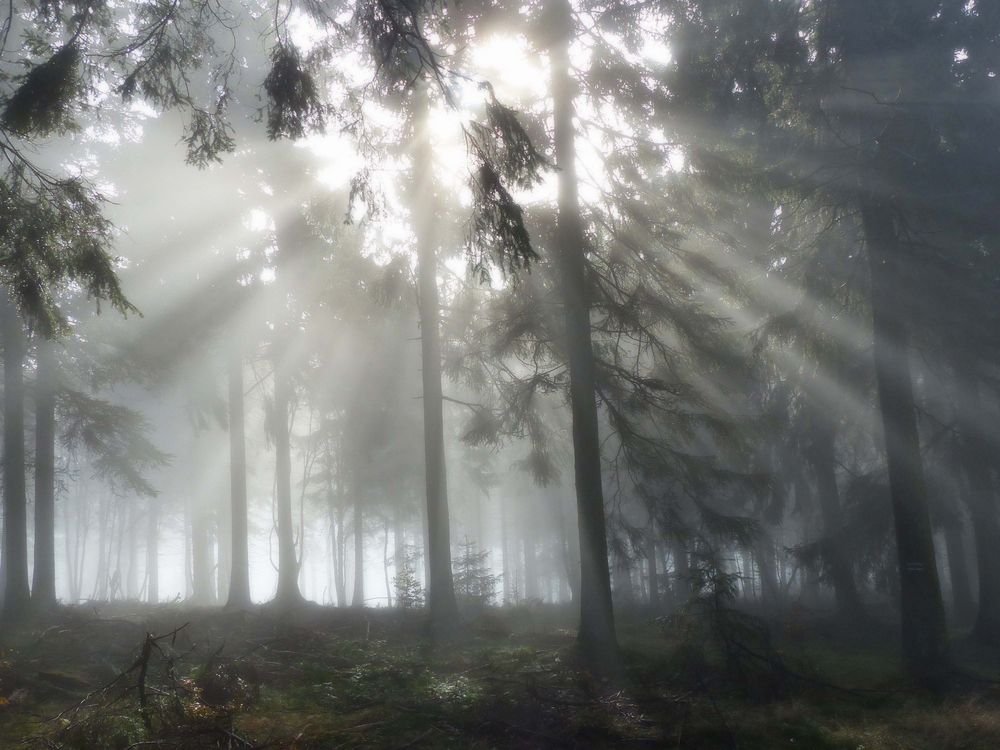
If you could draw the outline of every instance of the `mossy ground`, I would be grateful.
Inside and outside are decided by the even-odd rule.
[[[504,610],[471,618],[462,634],[443,644],[428,641],[420,613],[382,610],[350,611],[309,607],[289,613],[263,609],[245,613],[163,607],[107,606],[98,609],[68,608],[0,634],[0,748],[31,747],[81,750],[159,748],[295,748],[307,750],[349,747],[395,748],[590,747],[885,749],[1000,748],[1000,687],[991,681],[1000,675],[1000,655],[959,642],[955,654],[967,678],[942,698],[917,691],[899,674],[892,637],[845,638],[818,623],[774,642],[793,676],[751,669],[734,678],[712,650],[679,639],[665,623],[637,618],[621,625],[623,671],[609,680],[592,676],[576,651],[569,612],[550,610]],[[163,635],[181,627],[175,635],[159,641],[148,662],[146,713],[138,705],[136,660],[147,634]]]

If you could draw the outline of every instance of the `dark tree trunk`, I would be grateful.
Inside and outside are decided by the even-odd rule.
[[[4,353],[4,438],[3,467],[5,578],[3,617],[7,620],[16,620],[23,616],[29,603],[30,594],[28,569],[24,426],[24,399],[23,366],[26,350],[26,341],[18,311],[5,292],[0,290],[0,323],[2,330]]]
[[[35,393],[35,430],[36,444],[35,467],[35,537],[32,600],[35,605],[44,608],[51,607],[56,603],[55,572],[55,441],[56,434],[55,415],[56,380],[54,343],[40,338],[37,347],[37,369]]]
[[[248,526],[243,371],[243,361],[239,346],[233,345],[229,353],[229,360],[227,365],[230,457],[231,545],[231,570],[227,606],[231,608],[247,608],[251,603],[249,576]]]
[[[586,276],[585,239],[577,192],[575,133],[573,118],[574,83],[570,73],[568,48],[572,33],[571,10],[566,0],[551,0],[558,36],[550,51],[554,121],[554,142],[558,176],[557,256],[566,330],[566,349],[569,365],[575,484],[576,488],[581,560],[579,640],[586,653],[600,660],[617,657],[618,651],[609,574],[596,393],[596,372],[591,336],[590,307]]]
[[[298,565],[295,549],[291,483],[290,410],[291,387],[284,349],[273,344],[272,354],[274,401],[275,460],[278,545],[279,549],[278,582],[275,601],[282,605],[293,605],[303,601],[298,586]]]
[[[899,565],[901,628],[904,657],[909,670],[924,682],[935,683],[946,670],[948,648],[946,624],[937,571],[916,418],[910,367],[908,333],[892,300],[898,299],[895,287],[901,282],[895,259],[901,249],[891,208],[873,199],[866,199],[861,208],[862,223],[867,245],[871,282],[875,369],[885,443]]]
[[[433,171],[428,117],[429,103],[425,89],[421,89],[415,118],[413,203],[417,220],[416,232],[418,249],[418,286],[420,318],[427,523],[428,566],[427,599],[432,630],[441,633],[452,629],[457,621],[457,609],[451,565],[450,524],[445,461],[441,372],[440,315],[437,280],[438,264],[434,226],[436,215],[433,197]]]
[[[856,621],[865,617],[864,608],[858,592],[851,565],[844,553],[842,528],[843,524],[839,492],[836,479],[834,429],[825,415],[816,415],[808,458],[814,472],[826,543],[823,550],[824,558],[834,589],[838,614],[846,621]]]

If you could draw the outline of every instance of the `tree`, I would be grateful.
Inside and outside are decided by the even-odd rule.
[[[427,528],[427,554],[429,558],[429,578],[426,595],[433,631],[443,633],[456,625],[458,612],[452,576],[449,508],[444,440],[440,329],[440,307],[438,285],[437,241],[434,228],[437,214],[434,198],[434,186],[430,138],[430,101],[426,87],[421,87],[413,92],[413,164],[411,205],[416,221],[415,231],[417,239],[417,278],[420,318],[421,364],[423,406]]]
[[[39,340],[36,350],[35,415],[35,498],[34,561],[32,591],[32,602],[43,609],[56,604],[55,549],[55,459],[57,382],[56,361],[53,350],[54,344],[46,340]]]
[[[4,378],[4,448],[3,459],[4,481],[4,566],[5,572],[3,617],[7,620],[17,620],[25,615],[30,596],[28,572],[26,492],[25,488],[24,429],[24,379],[23,371],[26,348],[26,340],[17,310],[6,292],[0,292],[0,325],[2,325]]]
[[[596,397],[596,374],[591,340],[590,313],[584,258],[586,244],[578,206],[573,116],[573,86],[569,72],[569,44],[573,35],[570,5],[564,0],[553,0],[547,8],[556,34],[550,52],[552,83],[555,163],[559,169],[559,190],[557,254],[561,272],[561,293],[564,310],[572,419],[574,473],[576,485],[581,560],[579,641],[588,655],[601,660],[618,650],[611,595]]]

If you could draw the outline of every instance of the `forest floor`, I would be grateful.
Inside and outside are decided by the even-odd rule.
[[[0,748],[50,748],[84,750],[159,748],[205,748],[314,750],[347,747],[397,748],[590,747],[881,749],[1000,749],[1000,652],[984,652],[956,640],[955,661],[963,676],[942,696],[917,691],[900,674],[890,637],[872,632],[848,638],[818,618],[803,617],[772,639],[767,653],[696,635],[681,622],[638,618],[620,625],[624,669],[613,680],[598,680],[580,663],[567,611],[533,608],[491,611],[470,620],[461,635],[438,647],[427,642],[418,612],[385,610],[346,611],[312,606],[283,615],[265,608],[247,614],[172,606],[106,605],[64,609],[0,634]]]

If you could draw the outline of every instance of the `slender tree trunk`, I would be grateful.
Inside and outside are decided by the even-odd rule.
[[[343,607],[347,606],[346,587],[346,558],[344,525],[345,527],[345,511],[342,501],[337,507],[336,516],[336,526],[334,531],[336,551],[335,556],[336,564],[334,573],[338,607]]]
[[[394,509],[393,534],[394,551],[393,558],[395,575],[399,576],[401,572],[407,564],[407,557],[405,528],[401,506],[397,504]],[[399,604],[397,593],[397,607]]]
[[[539,575],[536,557],[536,550],[535,533],[537,521],[537,516],[531,504],[523,506],[521,514],[521,534],[523,557],[524,581],[524,596],[528,600],[540,599],[539,590]]]
[[[510,562],[510,557],[508,533],[508,502],[506,492],[501,498],[499,506],[500,519],[502,567],[503,599],[503,604],[514,603],[513,593],[516,587],[515,583],[512,579],[513,571]]]
[[[549,0],[562,28],[550,51],[554,121],[554,140],[558,177],[557,255],[566,329],[566,345],[569,364],[571,413],[581,562],[579,639],[586,653],[601,661],[618,656],[609,571],[596,394],[596,373],[591,337],[590,307],[587,288],[584,234],[577,191],[575,133],[573,119],[574,83],[570,74],[568,46],[573,33],[571,10],[566,0]]]
[[[159,501],[155,498],[151,498],[148,505],[147,516],[146,565],[147,591],[147,599],[148,603],[156,605],[159,601]]]
[[[296,557],[294,538],[294,524],[292,511],[291,492],[290,404],[291,392],[287,362],[282,349],[273,344],[272,363],[274,376],[273,397],[276,463],[275,467],[276,479],[277,533],[279,550],[278,581],[275,601],[282,605],[297,604],[303,600],[298,587],[298,565]]]
[[[393,602],[391,584],[389,570],[390,563],[388,551],[389,547],[390,528],[388,516],[384,520],[383,564],[387,606],[391,607]]]
[[[363,511],[360,491],[356,491],[355,496],[353,525],[354,537],[354,584],[352,600],[352,607],[365,607],[364,580],[364,532]]]
[[[139,599],[139,583],[138,572],[139,568],[138,561],[139,526],[138,505],[134,501],[128,504],[127,539],[127,571],[125,579],[125,590],[126,600],[135,601]]]
[[[239,347],[234,344],[230,348],[227,366],[229,423],[231,528],[231,569],[227,607],[241,609],[249,607],[251,603],[249,577],[248,518],[243,373],[243,358]]]
[[[857,621],[865,617],[864,607],[858,592],[851,565],[843,552],[842,517],[839,490],[836,483],[834,429],[825,415],[817,415],[816,426],[811,435],[812,442],[808,457],[814,471],[820,508],[823,521],[824,535],[827,542],[823,551],[835,593],[838,614],[846,621]]]
[[[4,352],[4,442],[3,465],[5,576],[4,605],[3,616],[5,620],[17,620],[24,615],[30,598],[28,568],[24,427],[24,399],[23,366],[26,350],[26,341],[18,311],[5,292],[0,290],[0,325],[2,329]]]
[[[193,556],[191,533],[190,534],[192,509],[191,508],[193,501],[190,491],[186,496],[184,504],[183,524],[184,532],[183,536],[185,547],[184,567],[185,599],[190,599],[193,592]]]
[[[866,199],[860,209],[870,264],[875,366],[885,443],[899,564],[901,624],[904,658],[910,671],[925,682],[935,683],[946,670],[948,648],[944,609],[939,585],[916,418],[910,369],[907,330],[891,302],[898,297],[894,290],[900,279],[895,257],[901,251],[891,208],[873,199]]]
[[[107,595],[107,545],[106,541],[109,518],[107,496],[102,492],[99,500],[98,513],[97,536],[96,544],[98,554],[95,577],[95,583],[91,598],[101,601],[105,600]],[[185,538],[189,537],[185,533]]]
[[[35,605],[42,608],[52,607],[56,602],[55,573],[55,439],[56,435],[55,414],[56,382],[54,343],[39,337],[37,348],[37,369],[35,393],[35,432],[36,444],[35,467],[35,534],[32,600]]]
[[[429,125],[430,105],[426,88],[421,88],[418,97],[415,126],[413,205],[417,219],[418,281],[421,339],[421,352],[427,520],[428,564],[427,599],[432,631],[442,633],[453,629],[458,619],[451,564],[450,524],[445,459],[441,373],[440,308],[437,277],[438,265],[435,231],[436,213],[433,197],[434,188]]]
[[[72,518],[70,507],[71,503],[69,497],[63,504],[63,522],[65,531],[64,540],[64,557],[66,569],[66,576],[68,591],[68,603],[75,604],[79,597],[79,592],[76,586],[76,582],[81,529],[78,523],[75,528],[71,522]]]
[[[192,587],[191,602],[199,606],[205,606],[211,604],[214,599],[214,589],[212,572],[213,568],[213,553],[211,535],[209,527],[209,514],[201,501],[193,510],[191,517],[192,576]]]

